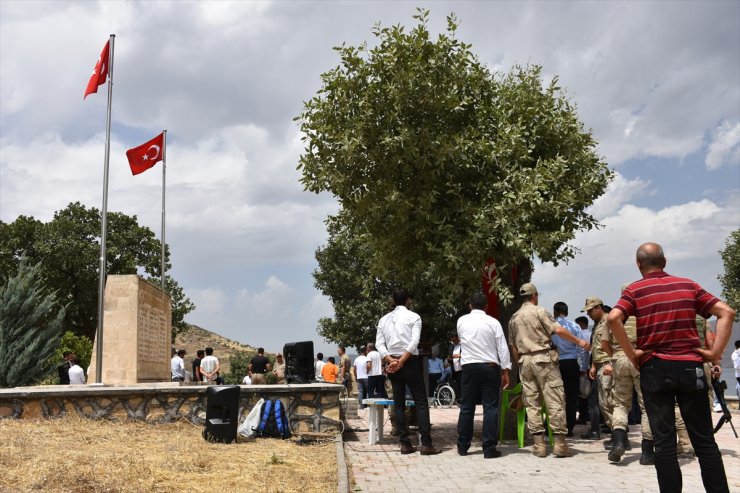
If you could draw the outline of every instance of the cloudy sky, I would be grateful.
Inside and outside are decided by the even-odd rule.
[[[329,301],[313,288],[314,251],[327,239],[323,220],[337,208],[332,196],[303,193],[296,167],[302,148],[295,116],[320,87],[319,75],[339,63],[333,46],[371,42],[374,23],[412,25],[417,4],[431,9],[430,29],[439,33],[446,25],[446,16],[454,11],[461,23],[458,34],[492,70],[507,71],[515,64],[541,64],[546,78],[557,75],[599,143],[599,151],[618,176],[592,210],[605,227],[578,236],[574,243],[583,253],[566,266],[537,265],[533,280],[544,294],[540,302],[549,307],[557,300],[567,301],[574,317],[587,296],[597,295],[610,305],[616,301],[620,284],[639,277],[633,261],[636,247],[647,240],[663,243],[671,272],[691,277],[718,295],[722,264],[718,253],[731,231],[740,228],[740,3],[736,1],[539,1],[378,1],[372,2],[296,1],[249,2],[125,1],[52,2],[0,0],[0,219],[11,223],[20,213],[45,220],[74,200],[99,209],[102,203],[106,86],[83,102],[82,96],[94,63],[110,33],[116,33],[109,194],[109,210],[133,215],[160,235],[161,167],[132,177],[124,153],[167,129],[167,239],[172,251],[173,274],[198,307],[186,320],[236,340],[277,352],[288,341],[314,340],[317,350],[333,353],[333,347],[320,339],[315,330],[318,317],[333,313]]]

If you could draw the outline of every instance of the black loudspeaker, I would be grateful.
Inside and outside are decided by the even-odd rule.
[[[289,383],[308,383],[313,381],[315,377],[314,372],[314,350],[312,341],[298,342],[288,343],[284,345],[283,351],[286,367],[286,381]]]
[[[230,443],[236,441],[239,416],[239,408],[240,386],[209,386],[206,390],[206,424],[203,434],[204,439],[213,442]]]

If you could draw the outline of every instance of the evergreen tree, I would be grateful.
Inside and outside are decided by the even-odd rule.
[[[6,284],[0,287],[0,359],[3,363],[0,367],[0,387],[15,387],[30,384],[42,377],[48,372],[49,359],[58,345],[61,336],[66,307],[59,309],[55,294],[48,293],[43,283],[40,263],[30,267],[26,259],[22,259],[16,275],[8,280]]]

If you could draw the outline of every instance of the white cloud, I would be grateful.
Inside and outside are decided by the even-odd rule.
[[[732,165],[736,165],[740,164],[740,120],[733,123],[729,121],[724,121],[713,133],[711,142],[708,149],[705,161],[706,165],[709,169],[716,169],[727,164]]]
[[[619,289],[624,282],[637,280],[640,276],[635,264],[635,252],[642,243],[653,241],[662,245],[668,260],[667,271],[673,274],[690,277],[715,294],[720,294],[717,276],[723,269],[718,253],[729,233],[738,227],[737,200],[721,205],[706,199],[654,210],[626,204],[614,215],[603,219],[604,229],[580,233],[573,242],[582,252],[567,264],[555,267],[550,264],[536,264],[533,281],[543,293],[542,304],[550,309],[557,300],[567,301],[573,313],[574,307],[590,296],[599,296],[610,306],[618,299]]]
[[[589,211],[595,218],[600,219],[615,213],[619,208],[628,203],[636,197],[650,193],[648,189],[650,182],[638,178],[631,180],[626,179],[621,173],[615,172],[613,181],[609,184],[605,193],[594,202]]]

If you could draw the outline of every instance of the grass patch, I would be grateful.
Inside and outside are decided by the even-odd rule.
[[[0,468],[1,474],[0,491],[25,492],[134,492],[211,491],[223,493],[245,491],[278,492],[328,492],[336,490],[337,480],[335,444],[301,445],[291,440],[261,439],[228,444],[207,443],[201,436],[203,428],[184,421],[172,424],[155,425],[137,422],[92,421],[75,415],[55,420],[0,420]]]

